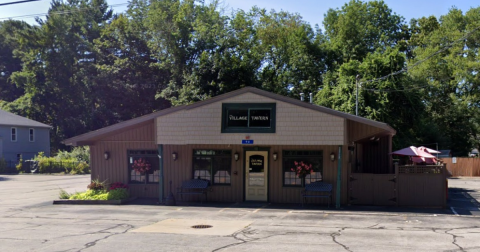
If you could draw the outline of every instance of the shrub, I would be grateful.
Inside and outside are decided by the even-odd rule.
[[[17,163],[16,168],[19,173],[23,173],[25,172],[24,170],[23,163],[23,159],[20,159],[18,165]]]
[[[55,173],[68,172],[68,169],[67,169],[62,166],[70,164],[68,163],[70,162],[65,162],[59,163],[55,158],[51,157],[42,157],[40,158],[36,158],[34,159],[38,161],[39,173]]]
[[[86,187],[91,190],[97,190],[95,191],[101,190],[105,190],[106,188],[106,181],[101,182],[99,179],[94,179],[96,180],[92,180],[90,184]]]
[[[59,151],[56,156],[57,159],[62,160],[70,159],[71,160],[75,160],[79,162],[84,162],[89,163],[90,159],[90,151],[88,146],[78,146],[80,147],[75,147],[70,151],[72,152],[64,151]]]
[[[128,189],[124,188],[116,188],[118,189],[110,190],[108,193],[107,199],[110,200],[120,200],[127,199],[129,198],[129,194]]]
[[[107,192],[107,191],[103,190],[90,190],[90,189],[85,192],[78,192],[69,196],[68,199],[75,200],[122,200],[127,199],[129,198],[129,194],[128,189],[122,188],[118,188]],[[62,196],[69,194],[65,192],[66,193]],[[63,189],[60,193],[62,194]]]
[[[0,174],[3,173],[5,173],[7,170],[7,163],[5,159],[4,158],[0,158]]]
[[[90,168],[88,163],[84,162],[79,162],[70,172],[70,174],[89,174],[90,172]]]
[[[128,185],[124,184],[121,182],[116,182],[112,184],[111,184],[109,188],[109,190],[114,190],[120,188],[128,189],[129,187]]]
[[[108,194],[105,190],[88,190],[85,192],[76,193],[72,195],[71,195],[69,199],[78,200],[107,200]]]
[[[68,199],[72,196],[70,194],[65,191],[66,190],[61,189],[59,193],[59,199]]]
[[[90,173],[90,168],[88,164],[89,160],[84,157],[89,154],[89,148],[79,147],[79,149],[75,148],[72,153],[65,151],[59,151],[55,157],[45,157],[43,152],[39,152],[37,156],[33,159],[38,162],[38,173],[59,173],[82,174],[86,174]]]

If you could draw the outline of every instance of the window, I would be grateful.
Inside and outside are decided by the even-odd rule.
[[[129,179],[129,183],[159,183],[159,161],[158,154],[157,150],[128,150],[128,163]],[[139,167],[147,167],[147,172],[141,172]]]
[[[231,185],[231,169],[232,157],[231,150],[193,150],[193,179],[201,179],[208,180],[210,184],[217,185]]]
[[[16,142],[17,140],[17,128],[12,127],[11,130],[11,140],[12,142]]]
[[[304,178],[304,183],[307,184],[317,181],[323,181],[322,173],[323,175],[323,151],[283,151],[283,156],[282,160],[283,164],[283,186],[301,186],[302,182],[302,179],[298,177],[294,171],[290,170],[295,167],[294,162],[299,162],[303,161],[304,163],[312,165],[313,172]]]
[[[34,142],[35,140],[35,134],[34,134],[35,132],[33,128],[30,128],[29,131],[29,140],[30,142]]]
[[[275,133],[276,107],[276,103],[224,103],[222,106],[222,133]]]

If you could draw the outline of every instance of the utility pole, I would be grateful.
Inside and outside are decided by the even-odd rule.
[[[356,116],[358,116],[358,97],[359,83],[360,75],[356,75]]]

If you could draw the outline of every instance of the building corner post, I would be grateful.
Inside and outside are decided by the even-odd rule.
[[[160,145],[159,143],[158,148],[159,167],[159,177],[160,175],[159,182],[159,203],[164,203],[164,182],[163,155],[163,145]]]
[[[339,146],[338,152],[338,156],[337,163],[338,163],[337,170],[337,180],[336,197],[336,201],[335,199],[337,209],[340,208],[341,194],[341,190],[342,166],[342,146]]]

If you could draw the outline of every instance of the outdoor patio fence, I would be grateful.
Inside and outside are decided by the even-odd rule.
[[[480,176],[480,158],[476,157],[457,157],[456,159],[456,163],[453,163],[452,160],[454,158],[441,158],[442,161],[447,165],[448,175],[453,177],[464,176],[472,177],[476,176]]]

